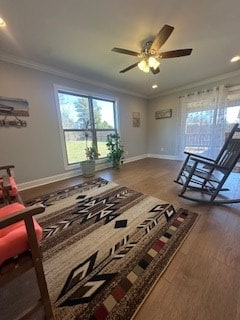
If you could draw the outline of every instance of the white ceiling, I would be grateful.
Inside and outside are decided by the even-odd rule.
[[[240,0],[180,0],[35,0],[0,0],[0,15],[7,21],[7,28],[0,30],[0,57],[13,56],[49,66],[98,82],[113,86],[148,97],[154,96],[161,92],[227,73],[239,70],[240,63],[230,63],[230,59],[235,55],[240,53],[239,31],[240,27]],[[143,73],[137,67],[120,75],[120,70],[136,62],[136,57],[115,53],[111,51],[114,46],[140,52],[145,41],[155,37],[164,24],[172,25],[175,29],[161,49],[163,51],[185,48],[193,48],[192,56],[162,60],[160,67],[160,73],[156,75]],[[158,84],[158,89],[152,90],[152,84]]]

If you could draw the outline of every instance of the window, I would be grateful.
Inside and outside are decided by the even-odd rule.
[[[239,101],[231,99],[227,90],[223,86],[218,89],[209,90],[195,93],[185,97],[180,97],[181,109],[181,122],[180,126],[181,130],[178,141],[179,151],[179,156],[181,159],[184,155],[182,151],[186,151],[192,153],[200,154],[204,156],[215,158],[225,141],[227,133],[230,132],[234,123],[239,122],[240,110]]]
[[[111,133],[116,133],[116,102],[113,100],[109,100],[96,97],[69,92],[61,90],[57,90],[57,93],[59,105],[62,131],[64,139],[64,148],[66,153],[67,163],[69,165],[75,164],[85,159],[86,161],[85,148],[94,144],[97,148],[100,154],[99,158],[103,158],[107,156],[108,151],[106,145],[107,135]]]

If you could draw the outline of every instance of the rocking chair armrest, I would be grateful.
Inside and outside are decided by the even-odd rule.
[[[191,157],[193,156],[193,157],[197,159],[198,158],[210,161],[215,162],[215,160],[210,158],[205,157],[200,155],[195,154],[184,151],[184,153]]]
[[[0,218],[0,229],[4,228],[19,221],[24,220],[28,217],[41,213],[45,211],[45,207],[44,206],[40,204],[37,204],[26,208],[22,210],[17,211],[3,218]]]
[[[223,167],[215,163],[210,162],[205,160],[192,157],[191,160],[195,161],[197,163],[201,163],[205,165],[211,166],[212,169],[223,169]]]

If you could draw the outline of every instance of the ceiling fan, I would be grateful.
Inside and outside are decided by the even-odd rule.
[[[148,41],[145,45],[140,53],[133,51],[121,48],[113,47],[112,51],[123,54],[131,55],[140,58],[140,61],[137,62],[120,71],[120,73],[124,73],[138,66],[140,70],[146,73],[150,71],[154,74],[156,74],[160,72],[159,66],[161,62],[158,60],[169,58],[173,58],[190,55],[193,49],[181,49],[163,52],[159,52],[160,49],[169,37],[173,31],[174,27],[168,25],[164,25],[157,35],[153,41]]]

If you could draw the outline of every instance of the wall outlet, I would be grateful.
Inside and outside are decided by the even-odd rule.
[[[126,150],[125,153],[127,156],[129,152]]]
[[[160,149],[161,152],[165,150],[164,149],[162,146]]]

